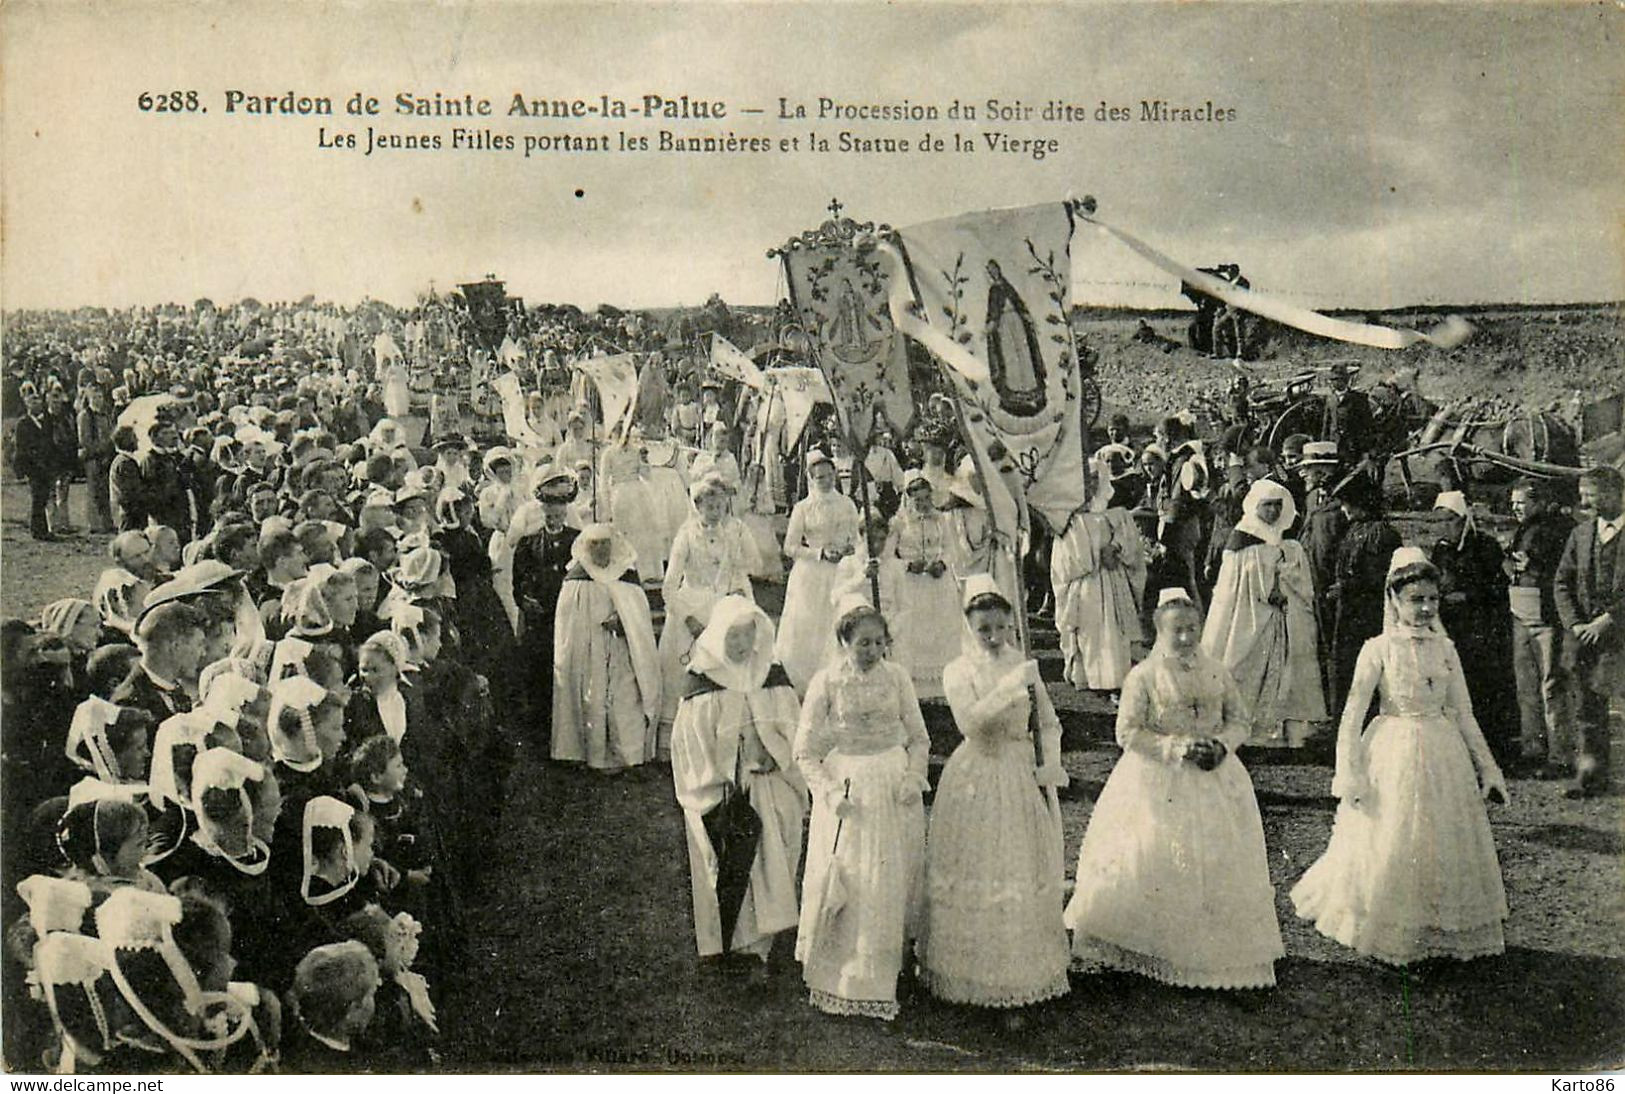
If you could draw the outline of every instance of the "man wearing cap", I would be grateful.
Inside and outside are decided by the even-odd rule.
[[[1369,399],[1365,393],[1352,389],[1351,380],[1359,366],[1339,360],[1330,366],[1331,392],[1324,397],[1319,435],[1320,439],[1337,442],[1340,456],[1345,465],[1352,468],[1366,460],[1371,452],[1376,438],[1374,418]]]
[[[1320,642],[1323,664],[1329,647],[1335,607],[1327,592],[1333,581],[1338,547],[1349,525],[1339,501],[1333,497],[1330,488],[1338,477],[1339,466],[1336,443],[1329,441],[1311,441],[1306,443],[1298,468],[1305,491],[1305,509],[1298,536],[1308,555],[1316,592],[1318,617],[1321,623]]]

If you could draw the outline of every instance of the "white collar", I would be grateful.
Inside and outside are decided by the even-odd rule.
[[[328,1047],[340,1052],[348,1053],[350,1049],[349,1041],[343,1041],[324,1035],[306,1026],[306,1031],[313,1039]]]

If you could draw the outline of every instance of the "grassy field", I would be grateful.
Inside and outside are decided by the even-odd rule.
[[[757,986],[701,969],[694,956],[681,816],[666,773],[651,767],[609,778],[554,768],[523,746],[509,792],[503,839],[489,850],[493,889],[472,911],[473,940],[460,976],[438,987],[446,1065],[460,1070],[665,1071],[1007,1071],[1100,1070],[1305,1071],[1444,1069],[1562,1071],[1625,1061],[1625,847],[1620,796],[1568,803],[1553,783],[1515,782],[1511,804],[1490,809],[1512,911],[1505,957],[1403,974],[1354,957],[1293,918],[1286,891],[1326,845],[1333,809],[1327,753],[1251,759],[1288,955],[1278,967],[1279,987],[1256,1001],[1170,988],[1116,974],[1074,978],[1072,995],[1038,1011],[1026,1029],[1012,1034],[984,1014],[911,996],[895,1024],[825,1017],[808,1007],[785,939],[770,982]],[[5,487],[0,594],[6,614],[31,615],[52,598],[86,593],[101,562],[100,539],[40,547],[26,537],[26,491]],[[1054,687],[1066,726],[1066,763],[1074,781],[1063,802],[1069,870],[1092,807],[1117,754],[1103,708],[1061,685]],[[937,752],[952,748],[952,730],[931,711]],[[1055,676],[1054,654],[1045,653],[1046,676]]]

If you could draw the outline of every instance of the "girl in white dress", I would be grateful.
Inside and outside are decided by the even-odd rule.
[[[514,512],[525,499],[514,483],[516,460],[512,450],[498,445],[486,452],[483,463],[485,477],[478,492],[478,510],[481,526],[488,532],[506,531]]]
[[[1328,849],[1291,891],[1295,910],[1328,937],[1387,964],[1404,965],[1428,958],[1468,959],[1504,952],[1503,922],[1509,911],[1483,798],[1506,800],[1507,787],[1475,719],[1457,651],[1438,622],[1438,573],[1419,548],[1396,549],[1388,571],[1385,630],[1361,648],[1339,731],[1333,792],[1340,800]],[[1378,716],[1364,724],[1373,696],[1378,697]]]
[[[904,473],[903,502],[880,557],[895,566],[895,596],[899,605],[906,605],[907,623],[901,627],[892,657],[909,671],[919,697],[932,698],[942,695],[943,670],[960,652],[961,617],[959,589],[949,565],[954,533],[950,517],[932,506],[932,486],[922,471],[912,469]]]
[[[1243,700],[1251,714],[1250,745],[1299,748],[1314,725],[1327,719],[1318,656],[1318,632],[1312,571],[1303,544],[1282,538],[1297,516],[1290,490],[1266,478],[1254,483],[1243,500],[1243,515],[1226,542],[1202,639],[1204,653],[1224,663],[1237,680]]]
[[[691,481],[713,472],[722,476],[736,493],[741,487],[741,474],[738,460],[728,448],[730,438],[727,426],[719,423],[709,426],[706,433],[706,447],[695,455],[690,465],[689,472]]]
[[[814,797],[795,957],[803,964],[811,1005],[827,1013],[860,1015],[890,1020],[899,1012],[895,991],[909,941],[915,935],[923,901],[925,820],[921,794],[927,787],[929,740],[908,673],[883,657],[890,638],[884,617],[864,600],[854,597],[839,606],[837,627],[842,657],[813,676],[802,710],[793,757]]]
[[[856,550],[860,535],[860,519],[853,501],[835,490],[835,470],[828,456],[815,450],[806,457],[810,494],[795,506],[789,519],[783,550],[794,562],[789,575],[775,653],[798,690],[804,694],[814,674],[822,667],[829,633],[833,626],[833,591],[838,563]]]
[[[1146,578],[1146,562],[1140,536],[1127,510],[1109,507],[1112,491],[1106,466],[1091,460],[1092,484],[1088,509],[1076,512],[1053,547],[1050,566],[1056,609],[1056,623],[1065,660],[1065,679],[1077,688],[1112,691],[1120,689],[1131,666],[1136,647],[1144,643],[1140,609]]]
[[[946,1001],[998,1008],[1020,1008],[1067,993],[1068,946],[1062,915],[1062,843],[1058,817],[1046,804],[1043,788],[1065,786],[1068,780],[1059,762],[1060,726],[1034,663],[1011,646],[1013,609],[985,574],[968,581],[964,620],[975,640],[974,651],[951,661],[944,674],[944,690],[963,739],[943,770],[932,810],[927,848],[927,913],[916,949],[922,983],[932,994]],[[1035,700],[1040,747],[1035,751],[1034,729],[1029,727]]]
[[[1163,589],[1155,615],[1157,642],[1150,656],[1130,671],[1123,688],[1115,733],[1123,752],[1097,801],[1080,849],[1073,895],[1064,918],[1073,932],[1074,963],[1084,968],[1113,967],[1186,988],[1239,989],[1274,986],[1273,962],[1284,955],[1268,870],[1262,825],[1250,778],[1234,752],[1247,737],[1248,717],[1230,672],[1200,650],[1201,615],[1184,589]]]
[[[694,481],[689,490],[697,513],[682,526],[673,542],[662,583],[665,617],[657,646],[662,669],[662,696],[657,755],[662,760],[669,758],[672,725],[686,685],[685,674],[690,647],[705,628],[715,602],[733,593],[754,600],[749,576],[755,561],[755,545],[743,523],[727,514],[733,491],[721,475],[709,474]]]
[[[773,625],[763,611],[744,597],[730,596],[717,603],[706,629],[692,648],[685,696],[680,703],[672,737],[672,765],[678,801],[683,807],[691,876],[696,942],[701,958],[728,952],[755,954],[764,968],[777,933],[795,928],[799,917],[796,884],[800,863],[807,790],[791,756],[800,707],[783,669],[773,662]],[[748,884],[730,939],[724,939],[716,885],[718,859],[703,819],[729,792],[746,794],[763,825]]]

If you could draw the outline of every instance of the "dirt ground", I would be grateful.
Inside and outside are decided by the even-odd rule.
[[[1510,804],[1489,810],[1511,906],[1505,957],[1402,973],[1353,956],[1293,917],[1287,890],[1326,845],[1332,819],[1329,750],[1323,745],[1291,757],[1247,756],[1262,810],[1287,958],[1278,965],[1279,987],[1257,999],[1168,988],[1126,975],[1074,977],[1072,995],[1036,1011],[1026,1029],[1011,1034],[985,1014],[910,995],[896,1023],[824,1017],[807,1006],[787,938],[775,954],[775,976],[760,986],[701,969],[694,955],[682,824],[667,772],[651,767],[609,778],[543,764],[525,743],[509,792],[503,840],[490,851],[497,882],[472,913],[473,939],[462,976],[439,986],[445,1065],[461,1070],[660,1071],[910,1071],[1192,1070],[1207,1071],[1492,1070],[1565,1071],[1625,1062],[1625,798],[1565,802],[1554,783],[1515,781]],[[28,539],[26,490],[6,485],[0,546],[0,611],[27,616],[61,595],[85,595],[101,563],[101,538],[38,546]],[[1116,758],[1108,707],[1063,685],[1052,685],[1066,725],[1066,764],[1074,782],[1062,800],[1069,873],[1095,800]],[[951,725],[938,708],[929,711],[938,765],[955,743]],[[1055,677],[1054,652],[1044,652],[1046,677]]]

